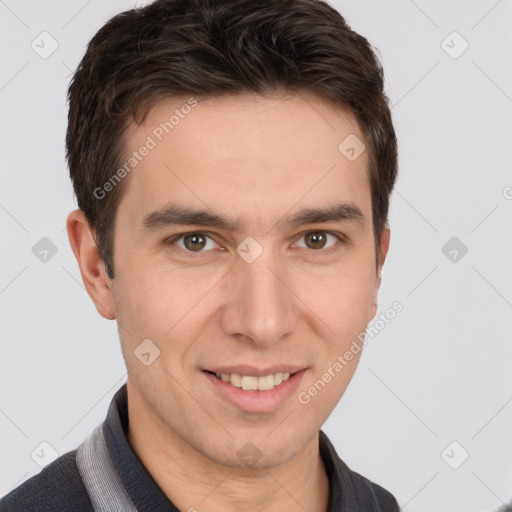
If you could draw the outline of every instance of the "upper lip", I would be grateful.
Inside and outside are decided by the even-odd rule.
[[[249,376],[266,376],[272,374],[289,372],[294,373],[305,368],[304,366],[285,364],[278,364],[265,368],[257,368],[251,365],[247,365],[234,365],[211,368],[205,368],[205,370],[220,374],[235,374]]]

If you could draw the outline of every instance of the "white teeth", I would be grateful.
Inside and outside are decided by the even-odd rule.
[[[242,378],[240,375],[236,374],[231,374],[230,377],[230,381],[233,386],[240,388],[242,385]]]
[[[269,375],[267,376],[263,376],[258,378],[257,387],[258,389],[263,391],[272,389],[274,386],[274,377],[273,375]]]
[[[257,390],[258,388],[258,379],[257,377],[249,376],[243,376],[241,382],[243,391],[244,390]]]
[[[217,373],[216,371],[215,375],[224,382],[229,383],[237,388],[241,388],[246,391],[253,390],[267,391],[287,380],[291,376],[290,372],[283,373],[279,372],[272,374],[258,377],[254,376],[244,376],[237,374],[233,374]]]

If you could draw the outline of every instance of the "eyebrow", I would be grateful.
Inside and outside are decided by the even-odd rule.
[[[229,231],[240,231],[243,226],[241,222],[225,218],[211,211],[194,209],[178,204],[171,204],[161,209],[150,213],[144,217],[141,226],[141,230],[159,230],[170,226],[189,225],[198,225],[206,227],[212,227]],[[295,227],[306,224],[333,222],[357,222],[364,228],[365,219],[361,209],[353,203],[339,203],[323,207],[302,209],[292,215],[286,215],[278,221],[275,225]]]

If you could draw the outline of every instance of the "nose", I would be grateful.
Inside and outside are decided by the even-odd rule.
[[[249,340],[255,345],[263,347],[274,345],[296,329],[298,318],[298,312],[297,298],[293,292],[290,274],[286,269],[284,261],[281,265],[269,250],[262,253],[255,262],[249,263],[240,258],[237,259],[229,275],[228,292],[229,296],[223,309],[222,318],[222,327],[225,334],[242,339]]]

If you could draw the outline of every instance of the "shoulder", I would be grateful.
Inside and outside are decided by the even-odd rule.
[[[371,481],[358,473],[351,470],[345,465],[345,469],[347,473],[347,480],[350,482],[349,486],[351,491],[351,495],[355,498],[359,506],[364,505],[361,510],[369,510],[377,512],[399,512],[400,508],[396,499],[391,493],[379,485]]]
[[[367,491],[368,498],[371,495],[373,502],[377,508],[374,509],[383,512],[399,512],[399,506],[395,497],[388,491],[379,485],[369,480],[358,473],[352,472],[352,475],[355,481],[357,481],[359,486],[364,487]]]
[[[47,466],[39,473],[29,479],[5,496],[0,501],[0,512],[48,512],[58,510],[64,512],[80,511],[85,512],[92,512],[93,508],[79,473],[76,461],[76,449],[63,455]]]
[[[330,479],[331,489],[330,501],[332,505],[330,510],[334,511],[343,510],[363,510],[367,512],[399,512],[399,506],[394,496],[384,488],[351,469],[347,465],[338,455],[334,447],[324,432],[320,430],[320,450],[325,467]]]

